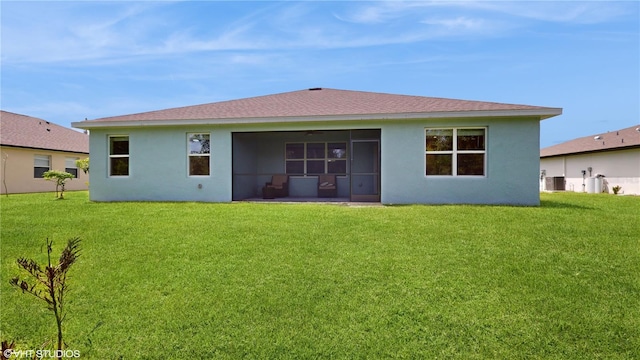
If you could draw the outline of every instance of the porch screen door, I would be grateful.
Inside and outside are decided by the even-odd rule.
[[[351,140],[351,184],[351,201],[365,201],[376,202],[380,201],[380,157],[379,140]]]

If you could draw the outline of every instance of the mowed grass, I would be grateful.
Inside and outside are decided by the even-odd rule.
[[[54,239],[57,255],[69,237],[82,237],[82,256],[71,272],[65,332],[68,349],[78,350],[85,359],[334,358],[597,359],[631,359],[640,357],[640,197],[585,194],[543,194],[541,207],[475,206],[391,206],[357,207],[315,204],[91,203],[86,192],[68,192],[66,200],[53,200],[53,193],[1,197],[1,339],[16,341],[19,349],[36,349],[55,336],[55,322],[41,302],[10,287],[7,280],[20,273],[14,259],[25,256],[45,261],[44,240]]]

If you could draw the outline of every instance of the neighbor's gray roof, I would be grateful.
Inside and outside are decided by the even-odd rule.
[[[89,153],[89,135],[37,118],[0,110],[0,144],[4,146],[9,146],[30,148],[62,151],[82,153]]]
[[[560,114],[562,109],[532,106],[428,97],[318,88],[219,102],[119,116],[102,118],[72,124],[78,127],[101,122],[162,121],[221,119],[233,122],[240,119],[325,117],[336,116],[378,116],[385,119],[385,115],[403,114],[453,112],[457,113],[489,111],[545,111],[553,114],[545,114],[544,118]]]
[[[607,132],[579,138],[541,149],[541,158],[563,155],[602,151],[640,147],[640,124],[634,126],[616,131]]]

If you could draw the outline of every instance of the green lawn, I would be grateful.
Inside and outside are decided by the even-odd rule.
[[[54,240],[56,256],[69,237],[82,237],[82,256],[70,271],[69,312],[65,327],[68,349],[79,350],[84,359],[341,358],[624,359],[640,358],[640,197],[585,194],[542,194],[542,207],[472,206],[394,206],[356,207],[317,204],[91,203],[86,192],[67,192],[65,200],[53,200],[53,193],[1,197],[1,294],[0,335],[3,340],[16,340],[19,349],[36,349],[55,336],[55,322],[42,303],[10,287],[7,280],[20,273],[14,259],[23,256],[45,260],[44,241],[48,237]]]

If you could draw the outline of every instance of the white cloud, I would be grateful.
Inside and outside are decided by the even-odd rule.
[[[598,1],[527,1],[525,2],[479,2],[481,8],[511,15],[511,16],[549,22],[586,24],[590,24],[606,22],[621,16],[627,15],[632,13],[632,2]]]
[[[3,4],[2,25],[2,64],[19,64],[40,63],[101,64],[145,60],[149,58],[217,51],[286,51],[294,49],[338,49],[403,44],[454,36],[479,36],[507,34],[514,28],[528,26],[521,20],[584,23],[604,21],[629,13],[630,6],[624,3],[562,2],[451,1],[447,2],[425,1],[395,1],[338,3],[310,2],[257,3],[257,8],[249,11],[240,3],[233,16],[216,15],[211,20],[189,11],[194,3],[181,3],[174,8],[172,2],[130,2],[96,3],[89,2],[13,3]],[[208,11],[216,11],[228,7],[205,1]],[[235,60],[247,61],[248,57]]]
[[[472,19],[465,17],[458,17],[454,18],[430,18],[424,20],[421,22],[429,25],[433,25],[442,26],[448,28],[476,29],[481,27],[484,21],[480,19]]]
[[[92,5],[91,3],[37,3],[26,2],[3,4],[3,62],[15,63],[26,62],[41,62],[74,61],[101,58],[126,47],[131,47],[137,36],[132,26],[123,24],[155,5],[148,3],[116,3],[108,4],[100,3]],[[25,14],[29,14],[25,19]]]
[[[356,23],[367,24],[371,24],[380,23],[386,21],[390,17],[390,13],[386,7],[378,6],[370,6],[358,10],[358,11],[346,16],[342,15],[334,14],[338,19],[345,21]]]
[[[456,17],[454,13],[466,12],[475,16],[484,16],[489,20],[493,18],[498,14],[505,14],[512,17],[512,21],[516,21],[520,18],[551,22],[588,24],[606,22],[622,16],[637,16],[637,4],[631,1],[475,1],[381,1],[377,2],[362,4],[357,2],[349,10],[335,15],[339,19],[343,21],[364,24],[372,24],[388,22],[414,15],[431,16],[435,15]]]
[[[415,9],[424,8],[428,7],[432,5],[432,1],[412,1],[408,2],[402,1],[380,1],[371,3],[367,2],[364,6],[363,3],[355,2],[353,6],[348,9],[341,12],[335,12],[334,15],[339,20],[352,23],[365,24],[378,24],[388,22],[414,13]]]

